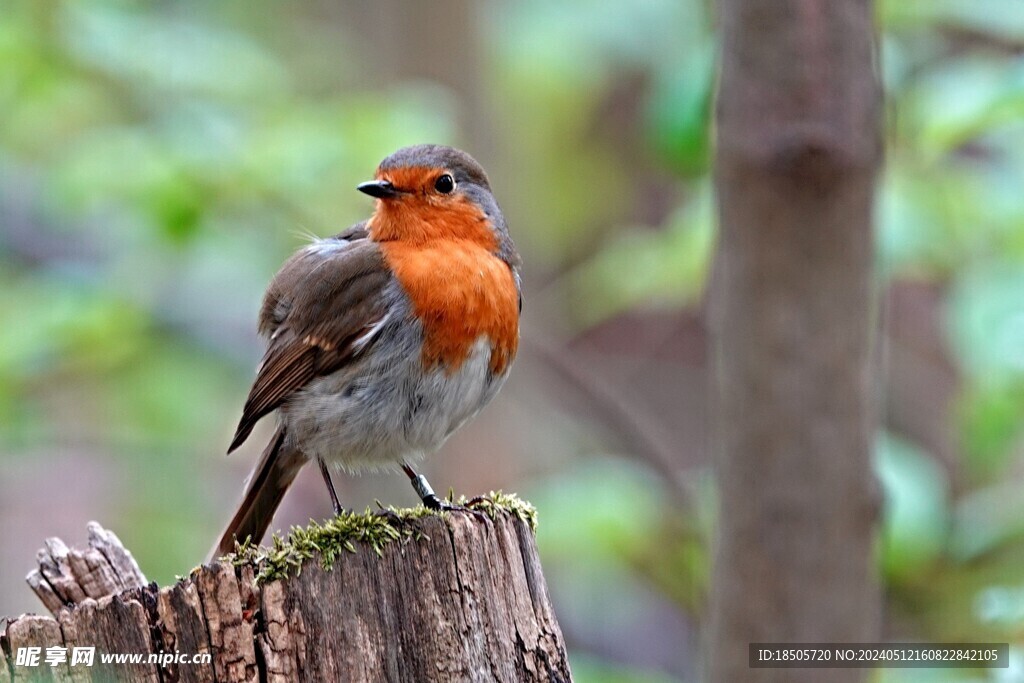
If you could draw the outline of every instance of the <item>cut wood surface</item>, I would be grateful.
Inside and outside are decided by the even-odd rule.
[[[530,514],[488,501],[483,512],[353,514],[299,531],[269,548],[243,547],[238,554],[198,568],[170,587],[145,584],[145,577],[114,535],[92,522],[89,550],[72,550],[55,538],[48,541],[28,581],[55,616],[24,615],[10,620],[0,632],[0,683],[29,680],[218,681],[571,681],[562,635],[551,606],[536,550]],[[93,666],[63,662],[51,667],[45,660],[48,647],[67,649],[96,647]],[[38,665],[16,665],[19,648],[40,647]],[[141,662],[113,664],[101,662],[103,654],[142,654]],[[148,659],[151,654],[165,657],[166,665]],[[204,662],[181,661],[184,655]]]

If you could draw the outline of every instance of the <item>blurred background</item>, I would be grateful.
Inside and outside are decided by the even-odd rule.
[[[22,580],[45,536],[82,543],[90,518],[115,529],[151,579],[165,585],[203,560],[270,431],[265,424],[237,455],[223,457],[263,348],[254,331],[261,293],[281,262],[312,235],[327,236],[369,215],[373,201],[354,190],[382,158],[402,145],[430,141],[464,147],[485,165],[526,264],[522,353],[505,391],[425,467],[436,488],[471,495],[498,488],[521,493],[540,508],[539,546],[578,682],[693,681],[708,582],[715,495],[709,470],[708,355],[703,291],[715,234],[708,165],[716,38],[712,3],[701,0],[428,2],[171,2],[0,0],[0,615],[40,609]],[[881,0],[877,5],[887,116],[887,161],[877,206],[881,420],[875,463],[886,496],[877,558],[886,593],[886,635],[895,639],[1024,641],[1024,3],[1017,0]],[[416,503],[403,475],[336,478],[348,506]],[[315,470],[308,470],[284,503],[277,528],[326,516],[331,508]],[[1016,647],[1010,670],[877,672],[878,681],[1024,680],[1024,652]]]

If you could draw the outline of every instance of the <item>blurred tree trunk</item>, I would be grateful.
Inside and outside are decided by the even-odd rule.
[[[717,162],[715,175],[720,232],[712,289],[713,347],[717,363],[717,469],[721,498],[720,530],[711,602],[708,666],[709,681],[854,681],[863,678],[863,670],[748,669],[749,642],[864,642],[879,636],[880,600],[872,550],[878,496],[869,458],[876,421],[871,366],[873,186],[880,159],[880,95],[874,67],[873,21],[870,0],[719,0],[723,41],[717,115]]]

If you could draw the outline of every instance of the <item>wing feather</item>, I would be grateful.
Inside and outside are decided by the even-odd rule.
[[[384,291],[392,276],[378,247],[353,228],[338,237],[316,243],[297,253],[281,269],[268,289],[261,314],[260,329],[271,339],[244,407],[242,416],[229,448],[229,453],[243,443],[259,420],[279,407],[316,377],[332,373],[368,348],[387,315]]]

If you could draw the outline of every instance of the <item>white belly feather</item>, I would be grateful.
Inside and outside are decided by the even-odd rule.
[[[419,354],[407,354],[401,358],[360,367],[358,372],[342,371],[316,380],[291,399],[280,413],[288,434],[307,455],[352,471],[368,469],[393,469],[405,461],[413,461],[437,450],[454,431],[490,401],[504,382],[507,375],[493,376],[490,370],[491,342],[483,336],[474,343],[468,356],[458,370],[449,374],[443,367],[422,374]]]

